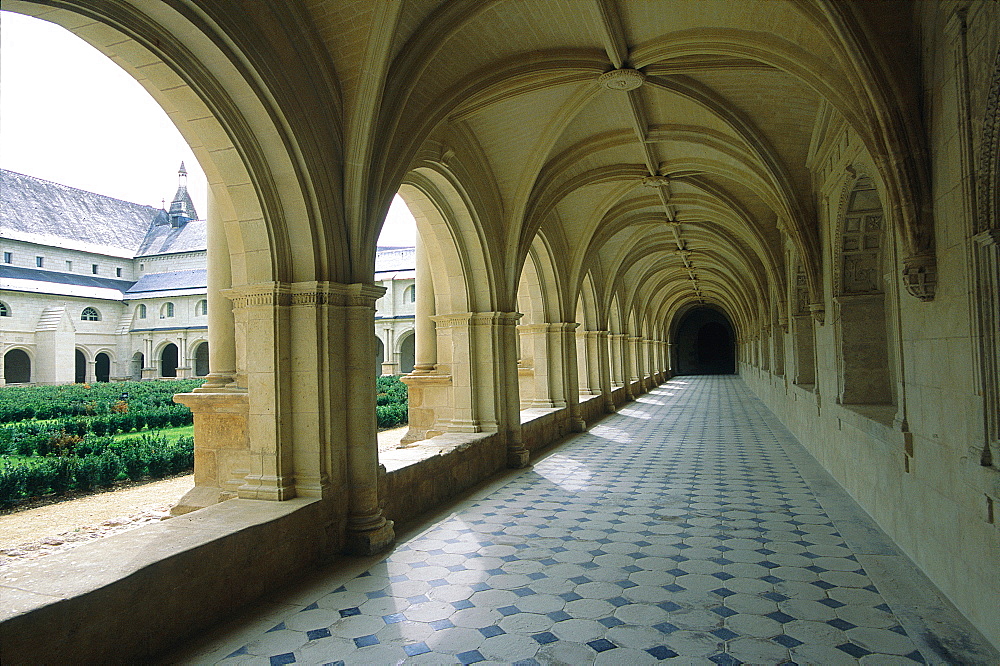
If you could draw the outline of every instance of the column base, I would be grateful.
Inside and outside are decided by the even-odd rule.
[[[170,514],[174,516],[179,516],[234,498],[235,494],[226,492],[216,487],[200,486],[196,486],[189,491],[179,500],[177,504],[170,509]]]
[[[507,454],[507,466],[511,469],[521,469],[529,466],[530,451],[522,448],[520,449],[508,449]]]
[[[358,531],[347,530],[345,537],[345,550],[348,554],[360,556],[377,554],[391,547],[395,543],[394,522],[386,519],[380,526],[373,529]]]
[[[584,419],[579,417],[575,417],[570,420],[571,431],[581,433],[587,431],[587,425]]]

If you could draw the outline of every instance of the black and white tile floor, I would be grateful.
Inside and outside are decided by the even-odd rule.
[[[189,650],[182,661],[231,664],[390,664],[394,663],[641,664],[664,660],[701,664],[892,664],[945,663],[957,659],[991,664],[997,653],[936,593],[912,600],[888,581],[922,581],[922,577],[736,377],[677,378],[571,439],[529,469],[515,473],[465,501],[382,558],[366,562],[362,571],[328,573]],[[942,613],[952,613],[942,631]]]

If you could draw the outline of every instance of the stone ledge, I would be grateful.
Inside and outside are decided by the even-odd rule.
[[[321,507],[319,500],[295,499],[282,502],[233,500],[157,524],[138,528],[34,561],[7,565],[0,573],[0,595],[4,600],[0,614],[0,663],[60,663],[72,654],[85,654],[95,664],[145,660],[165,650],[183,636],[204,629],[265,592],[288,582],[294,574],[317,562],[324,553]]]

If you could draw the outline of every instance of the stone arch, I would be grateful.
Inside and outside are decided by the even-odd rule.
[[[112,369],[115,366],[115,356],[113,352],[107,349],[100,349],[94,356],[94,381],[104,383],[111,381]]]
[[[4,354],[4,384],[30,383],[32,374],[32,357],[26,349],[16,348],[8,349]]]
[[[397,340],[397,350],[399,361],[399,372],[403,374],[409,374],[414,370],[415,356],[415,332],[411,329],[401,333]]]
[[[158,377],[177,377],[177,369],[179,364],[178,351],[177,345],[173,343],[166,343],[160,347],[157,354],[159,369]]]
[[[88,362],[89,360],[85,351],[85,350],[76,347],[74,355],[74,379],[75,383],[81,384],[89,381]]]
[[[145,366],[145,355],[140,351],[135,351],[130,360],[129,375],[129,379],[133,381],[140,381],[142,378],[142,371]]]
[[[977,353],[979,382],[982,396],[984,438],[981,445],[980,462],[983,466],[996,466],[1000,458],[1000,332],[1000,289],[996,277],[1000,272],[1000,50],[998,48],[986,94],[986,106],[982,118],[982,131],[979,148],[979,167],[976,176],[978,207],[972,223],[974,258],[972,276],[978,343]]]
[[[894,404],[888,338],[885,274],[890,238],[885,232],[885,220],[881,196],[873,179],[862,173],[846,182],[841,199],[834,240],[834,286],[836,313],[836,331],[839,343],[838,373],[840,381],[838,399],[841,404],[884,405]]]
[[[209,375],[209,355],[210,351],[208,341],[195,342],[193,354],[193,368],[195,377],[203,377]]]
[[[496,286],[479,214],[457,176],[441,163],[425,162],[408,172],[398,192],[416,220],[418,234],[415,329],[420,337],[427,311],[434,322],[433,347],[416,338],[417,353],[433,355],[433,364],[422,358],[414,359],[422,374],[408,377],[410,408],[410,430],[402,442],[407,443],[445,432],[478,432],[496,430],[505,405],[497,397],[499,376],[474,361],[483,354],[494,357],[515,351],[497,347],[499,339],[484,333],[488,328],[510,326],[513,335],[514,314],[495,311]],[[426,261],[427,271],[420,270],[421,261]]]
[[[539,232],[535,238],[523,262],[517,289],[518,310],[522,315],[518,328],[518,367],[519,391],[521,408],[541,408],[562,407],[566,405],[563,375],[563,361],[560,354],[561,318],[560,296],[561,284],[546,238]]]
[[[385,346],[382,339],[376,334],[375,348],[376,347],[375,353],[376,367],[377,374],[380,375],[384,374],[383,369],[383,364],[385,360]]]
[[[600,329],[597,308],[597,295],[592,272],[587,272],[582,279],[576,302],[576,320],[579,325],[576,331],[577,375],[580,395],[599,395],[601,391],[600,363],[597,336]]]

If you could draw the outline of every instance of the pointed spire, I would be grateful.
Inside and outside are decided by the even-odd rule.
[[[169,217],[171,226],[178,227],[183,226],[188,220],[197,219],[197,214],[190,196],[187,190],[187,170],[182,160],[178,172],[178,188],[175,194],[169,210]]]

